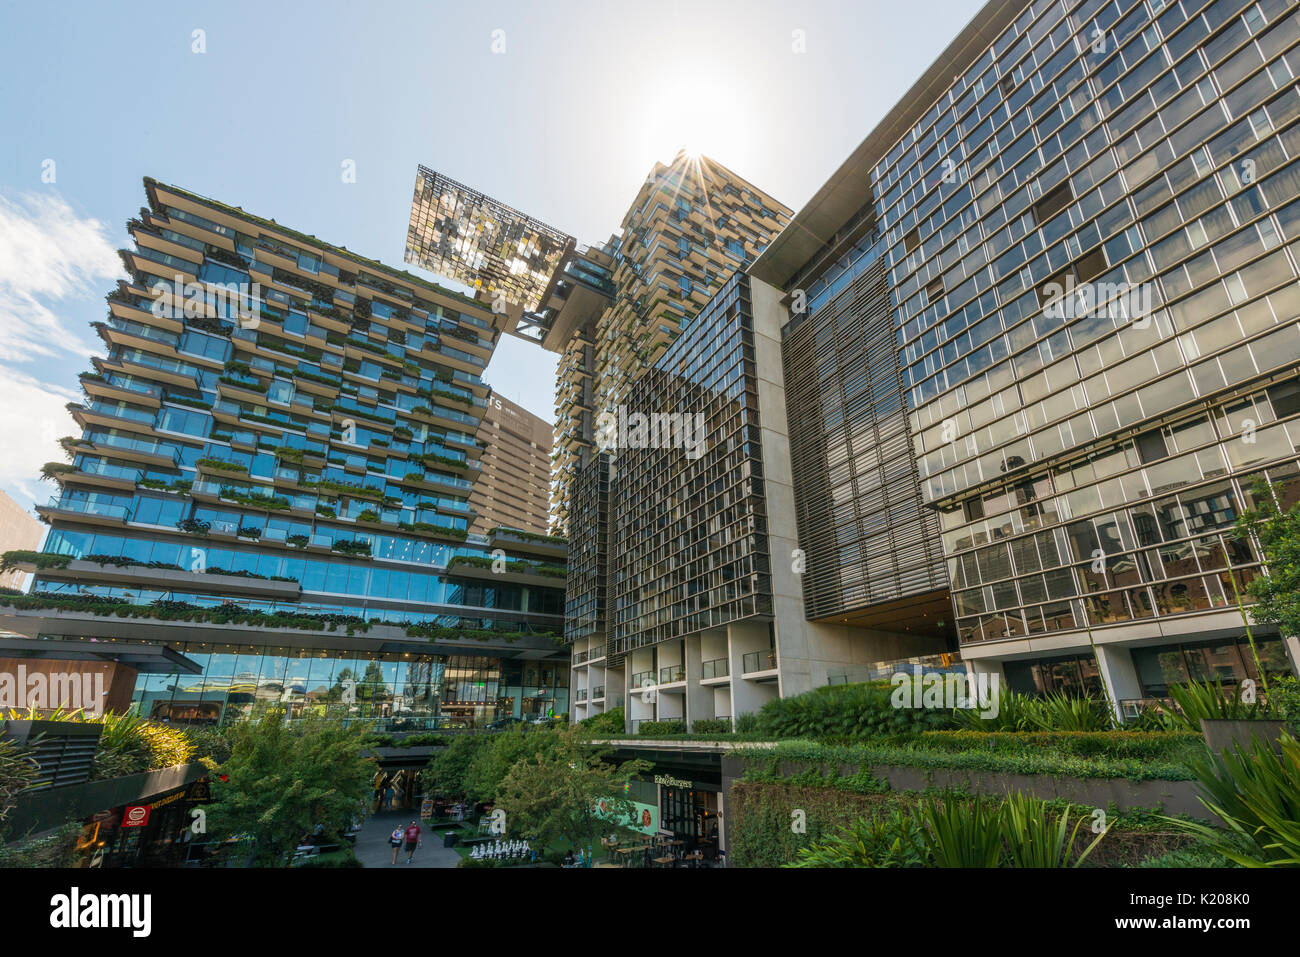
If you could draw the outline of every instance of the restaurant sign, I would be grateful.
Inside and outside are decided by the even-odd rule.
[[[691,789],[693,786],[691,782],[675,778],[669,775],[655,775],[654,782],[658,785],[669,787],[687,789]]]

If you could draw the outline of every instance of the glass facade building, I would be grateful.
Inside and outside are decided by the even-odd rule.
[[[357,685],[348,712],[389,722],[483,721],[501,713],[567,710],[567,672],[554,641],[563,621],[563,548],[498,529],[471,535],[471,497],[484,448],[477,434],[491,390],[480,378],[500,335],[499,316],[453,292],[212,200],[146,179],[149,206],[128,225],[136,246],[121,253],[130,278],[108,296],[109,318],[95,325],[109,350],[82,379],[86,400],[69,408],[82,432],[61,441],[71,463],[46,466],[61,489],[38,513],[52,527],[22,611],[32,636],[159,641],[158,623],[167,621],[165,644],[200,663],[200,674],[140,675],[136,696],[147,714],[207,722],[242,716],[258,701],[279,701],[293,713],[326,702],[345,679]],[[115,629],[86,625],[84,615],[114,616]],[[312,632],[337,632],[323,644]]]
[[[1237,601],[1261,564],[1254,545],[1231,534],[1258,477],[1283,484],[1286,505],[1300,497],[1300,407],[1297,255],[1300,251],[1300,15],[1285,0],[993,0],[848,161],[869,185],[829,184],[810,207],[823,216],[831,197],[842,201],[821,250],[799,250],[797,238],[757,268],[790,292],[807,251],[833,261],[867,219],[878,234],[920,494],[936,512],[962,656],[978,668],[1036,668],[1041,691],[1058,655],[1097,644],[1102,673],[1118,700],[1163,694],[1168,682],[1150,664],[1150,649],[1214,639],[1235,650],[1245,628]],[[1264,669],[1288,667],[1282,644],[1262,628]],[[810,284],[811,322],[829,308]],[[1253,662],[1232,672],[1233,681],[1257,671]]]

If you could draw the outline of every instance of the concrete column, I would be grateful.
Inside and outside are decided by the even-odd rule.
[[[1119,706],[1121,700],[1139,698],[1143,697],[1141,682],[1138,677],[1131,653],[1127,648],[1117,645],[1097,645],[1096,650],[1101,676],[1111,700],[1111,704],[1116,720],[1122,722],[1123,716]]]
[[[689,635],[685,640],[685,661],[686,675],[685,718],[688,732],[692,730],[694,722],[698,719],[712,717],[712,689],[700,685],[702,661],[701,646],[701,635]]]
[[[1296,675],[1300,677],[1300,637],[1293,637],[1284,638],[1284,643],[1290,662],[1291,668]]]

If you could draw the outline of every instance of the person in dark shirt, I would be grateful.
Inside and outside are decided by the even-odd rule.
[[[423,845],[420,840],[421,830],[417,822],[413,819],[405,830],[404,834],[405,846],[408,856],[407,861],[408,865],[413,862],[413,856],[417,847]]]

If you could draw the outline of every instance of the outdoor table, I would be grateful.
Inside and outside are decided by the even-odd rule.
[[[698,866],[698,863],[703,861],[703,854],[697,851],[680,858],[684,862],[689,862],[691,866]]]
[[[671,856],[661,856],[663,857],[654,858],[653,863],[660,866],[668,866],[673,864],[676,859]]]

